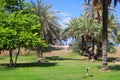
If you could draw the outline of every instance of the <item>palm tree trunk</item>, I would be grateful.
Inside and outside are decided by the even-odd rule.
[[[95,47],[94,49],[95,43],[93,42],[91,54],[92,56],[92,62],[96,61],[95,60],[95,56],[94,51]]]
[[[12,49],[9,50],[10,58],[10,64],[8,65],[13,66],[13,62],[12,55]]]
[[[107,30],[108,16],[108,6],[107,1],[103,0],[102,0],[103,4],[102,9],[103,7],[103,14],[102,12],[103,17],[102,28],[102,70],[108,70],[107,56],[107,36],[108,38],[107,34]]]
[[[47,44],[48,44],[47,33],[45,30],[45,26],[43,22],[44,21],[39,20],[41,24],[41,29],[43,33],[43,41],[44,39]]]
[[[37,49],[37,56],[38,62],[41,62],[42,56],[43,58],[42,51],[42,50],[39,46]]]

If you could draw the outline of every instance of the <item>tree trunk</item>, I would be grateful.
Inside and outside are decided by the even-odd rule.
[[[38,62],[40,62],[43,56],[42,54],[42,50],[39,46],[37,49],[37,56]]]
[[[108,70],[107,56],[107,36],[108,38],[107,34],[107,30],[108,16],[108,6],[107,1],[103,0],[102,0],[103,4],[102,3],[103,7],[102,5],[103,10],[102,14],[103,18],[102,27],[102,70]]]
[[[45,30],[46,30],[45,27],[45,26],[43,22],[43,21],[40,20],[41,25],[41,29],[43,33],[43,41],[44,39],[47,44],[48,44],[47,33]]]
[[[13,62],[12,55],[12,49],[9,50],[10,58],[10,64],[8,65],[13,66]]]
[[[81,47],[82,51],[82,55],[84,55],[85,47],[84,49],[85,43],[84,38],[82,34],[82,46]]]
[[[18,48],[18,52],[16,56],[14,65],[16,65],[18,57],[20,53],[20,45]]]
[[[93,42],[91,54],[92,56],[92,60],[90,61],[94,62],[95,60],[94,48],[95,50],[94,46],[95,48],[95,43]]]

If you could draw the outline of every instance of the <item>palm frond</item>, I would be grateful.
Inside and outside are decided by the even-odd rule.
[[[46,39],[46,41],[49,41],[47,42],[52,43],[52,39],[53,41],[56,37],[56,40],[60,40],[60,38],[59,37],[61,28],[59,27],[61,26],[59,22],[57,21],[61,19],[60,18],[56,16],[53,15],[58,13],[58,11],[52,11],[52,5],[48,4],[45,4],[41,1],[43,0],[37,0],[37,1],[36,5],[33,1],[31,4],[31,8],[32,6],[34,10],[36,15],[39,17],[39,21],[41,24],[41,29],[43,33],[44,39]]]

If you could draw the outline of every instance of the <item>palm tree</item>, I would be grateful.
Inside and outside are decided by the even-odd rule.
[[[41,1],[37,0],[37,1],[36,5],[34,2],[31,2],[31,5],[34,10],[34,13],[40,18],[38,19],[41,24],[41,29],[43,33],[43,39],[47,42],[45,43],[49,43],[53,44],[52,40],[55,39],[61,40],[60,39],[60,35],[59,37],[60,29],[60,23],[59,25],[58,21],[60,18],[56,16],[53,15],[60,12],[56,11],[50,11],[52,7],[52,5],[46,4],[42,4],[44,3],[40,0]]]
[[[93,7],[98,6],[100,5],[102,9],[102,19],[103,17],[102,26],[102,69],[104,70],[108,70],[109,68],[108,69],[107,56],[107,43],[108,37],[107,32],[108,18],[108,6],[111,4],[112,0],[85,0],[86,1],[89,3],[92,1],[93,3],[92,2],[93,6]],[[114,3],[115,7],[118,1],[120,2],[120,0],[114,0]]]
[[[75,38],[79,37],[80,33],[79,29],[80,31],[79,26],[81,25],[78,24],[79,18],[70,18],[72,19],[68,22],[70,23],[66,23],[64,24],[68,26],[68,27],[64,29],[66,30],[63,30],[62,35],[63,38],[67,38],[72,37],[72,39],[77,39]]]
[[[84,15],[82,16],[85,16],[87,18],[91,18],[91,16],[93,20],[99,23],[102,23],[102,10],[100,6],[101,5],[94,7],[91,2],[90,4],[84,3],[83,5]]]
[[[81,17],[72,18],[67,25],[68,27],[64,30],[63,35],[63,37],[68,38],[68,37],[72,37],[73,38],[73,42],[71,46],[72,49],[74,49],[72,50],[77,52],[83,54],[84,54],[90,58],[88,59],[94,58],[94,47],[96,46],[93,46],[97,43],[94,42],[96,42],[95,40],[99,39],[100,33],[100,28],[102,27],[98,27],[99,24],[98,23],[93,21],[93,19],[89,19],[81,16]],[[92,51],[89,50],[90,46],[87,44],[93,44],[93,45],[92,47],[91,45]],[[81,52],[82,50],[82,53]]]
[[[54,14],[58,13],[58,11],[51,11],[52,5],[48,4],[44,4],[41,0],[37,0],[37,3],[33,2],[31,2],[31,6],[33,9],[36,16],[37,14],[38,18],[39,23],[40,21],[41,26],[41,30],[43,34],[43,41],[44,39],[46,43],[49,44],[54,44],[53,40],[54,42],[54,40],[59,41],[60,39],[60,32],[61,28],[60,30],[60,24],[58,23],[59,17],[55,16]],[[37,52],[41,54],[40,56],[38,53],[38,58],[42,57],[41,50],[42,49],[38,48]]]

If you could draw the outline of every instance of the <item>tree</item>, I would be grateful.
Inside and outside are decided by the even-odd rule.
[[[51,11],[52,5],[46,4],[45,4],[40,0],[41,1],[37,0],[37,3],[31,2],[31,6],[34,10],[34,13],[38,16],[38,20],[41,24],[41,29],[43,33],[43,38],[46,42],[46,43],[50,44],[54,44],[52,41],[55,39],[60,40],[60,24],[58,23],[59,17],[55,16],[54,14],[58,13],[58,11]]]
[[[111,40],[113,44],[113,39],[114,37],[115,39],[114,34],[116,30],[116,26],[118,26],[118,24],[116,24],[117,20],[116,22],[116,18],[114,14],[113,15],[114,10],[111,6],[109,7],[108,8],[109,13],[108,20],[108,50],[106,51],[111,52],[115,52],[115,48],[109,44],[111,44]],[[102,25],[102,9],[100,4],[100,2],[98,6],[93,7],[92,3],[88,4],[84,3],[83,6],[84,12],[83,16],[85,16],[87,18],[92,18],[96,23],[96,21],[100,24]],[[102,48],[101,46],[100,48]]]
[[[17,49],[17,47],[19,51],[21,46],[22,47],[27,47],[25,48],[30,47],[30,48],[32,47],[36,47],[41,46],[39,47],[44,47],[46,46],[44,42],[41,38],[40,26],[39,23],[38,24],[35,20],[35,17],[33,15],[29,14],[24,14],[26,15],[20,14],[22,13],[20,10],[19,14],[15,15],[17,14],[13,13],[12,14],[7,16],[8,17],[1,21],[4,22],[1,26],[1,35],[0,33],[1,38],[0,42],[1,44],[0,49],[3,50],[9,50],[10,56],[10,66],[13,66],[12,54],[12,50]],[[19,54],[20,51],[17,53]],[[16,64],[16,61],[15,62]]]
[[[20,51],[20,47],[30,48],[37,47],[42,47],[42,48],[47,46],[43,40],[42,39],[42,34],[40,30],[40,24],[37,20],[36,22],[36,16],[30,12],[29,11],[26,15],[23,10],[16,11],[9,14],[8,11],[5,10],[4,12],[5,12],[3,17],[2,18],[1,20],[0,18],[0,38],[1,36],[0,41],[0,50],[8,50],[10,54],[10,66],[13,66],[12,51],[13,50],[18,48],[18,52],[16,56],[15,63],[16,65],[18,54],[19,56]]]
[[[93,3],[92,2],[93,6],[97,6],[101,5],[102,11],[102,19],[103,17],[102,26],[102,69],[104,70],[108,70],[107,57],[107,38],[108,40],[107,36],[108,38],[107,34],[107,30],[108,16],[108,7],[111,3],[112,0],[105,0],[107,1],[102,0],[84,0],[87,1],[89,4],[90,2],[90,1],[94,2]],[[114,0],[114,4],[116,7],[117,2],[120,1],[120,0]]]
[[[95,48],[94,48],[96,44],[98,48],[97,49],[101,48],[100,47],[98,44],[99,41],[100,43],[99,39],[100,40],[101,33],[101,29],[100,25],[96,22],[93,21],[93,19],[89,19],[82,16],[80,17],[72,18],[67,25],[68,27],[64,30],[63,34],[63,38],[65,38],[72,37],[73,39],[73,43],[71,45],[71,49],[72,47],[73,51],[78,52],[78,53],[83,55],[89,57],[89,59],[93,58],[92,59],[96,58],[97,60],[97,56],[98,56],[100,55],[96,55],[94,54]],[[91,47],[91,51],[90,49]],[[99,50],[98,52],[100,52]],[[98,54],[97,52],[96,54]]]
[[[43,40],[45,40],[45,41],[48,45],[51,44],[55,44],[54,41],[55,39],[57,42],[60,41],[60,32],[61,28],[60,30],[60,24],[58,22],[59,18],[53,14],[55,14],[59,12],[57,11],[51,11],[52,6],[48,4],[45,4],[40,0],[41,1],[37,0],[37,3],[31,2],[31,8],[32,8],[35,15],[38,16],[38,19],[37,19],[41,25],[41,29],[43,34]],[[38,59],[42,58],[42,50],[39,46],[37,49],[38,54],[37,52],[38,56]]]

